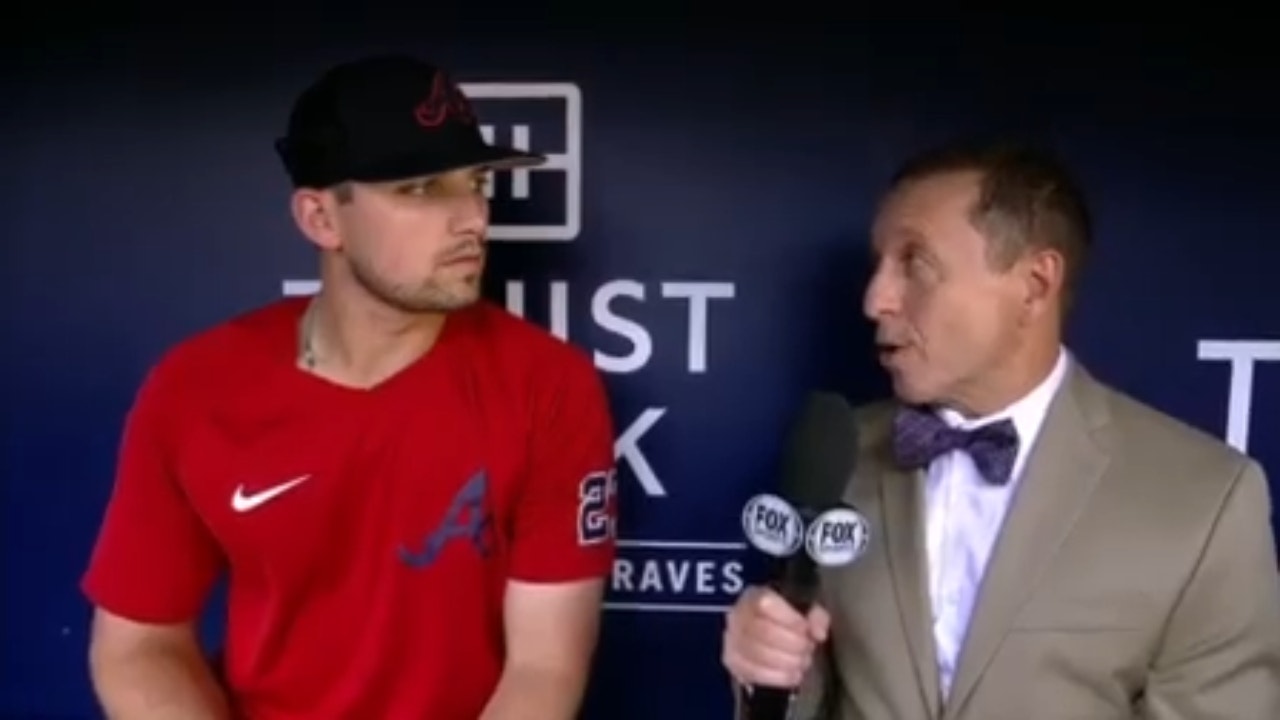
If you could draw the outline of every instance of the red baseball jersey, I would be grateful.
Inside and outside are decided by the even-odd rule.
[[[231,698],[243,716],[257,720],[336,718],[477,718],[495,688],[503,665],[502,593],[508,579],[555,582],[608,576],[614,551],[615,490],[612,422],[600,377],[582,352],[496,306],[483,303],[450,316],[433,348],[419,361],[370,391],[342,387],[296,368],[298,325],[306,300],[289,299],[244,315],[176,346],[146,378],[127,420],[113,494],[82,587],[92,603],[139,622],[170,623],[195,618],[223,572],[228,580],[224,673]]]

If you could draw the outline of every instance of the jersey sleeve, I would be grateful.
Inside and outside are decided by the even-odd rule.
[[[530,465],[526,475],[514,525],[510,573],[514,579],[536,582],[554,582],[608,576],[614,556],[617,509],[613,438],[614,429],[603,382],[589,362],[582,358],[550,375],[557,379],[537,396],[534,407]]]
[[[162,369],[153,370],[144,381],[127,416],[120,445],[114,484],[81,587],[91,602],[105,610],[139,622],[174,623],[197,618],[222,568],[222,553],[188,500],[175,475],[173,438],[178,431],[170,407],[183,396],[166,379]]]

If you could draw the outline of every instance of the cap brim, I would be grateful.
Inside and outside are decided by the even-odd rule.
[[[359,182],[383,182],[436,175],[448,172],[472,168],[483,168],[495,170],[503,170],[538,166],[548,162],[545,155],[495,145],[476,145],[447,153],[435,152],[418,156],[403,156],[352,172],[349,179]]]
[[[487,158],[473,164],[469,163],[466,167],[477,165],[496,169],[510,169],[541,166],[546,163],[548,159],[545,155],[499,146],[487,146],[489,151]]]

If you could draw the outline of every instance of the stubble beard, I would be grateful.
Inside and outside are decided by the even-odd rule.
[[[483,265],[472,273],[442,282],[435,276],[413,286],[395,284],[387,281],[356,262],[351,267],[352,276],[365,292],[387,306],[408,314],[449,313],[464,309],[479,301],[481,294],[481,281],[483,273]]]

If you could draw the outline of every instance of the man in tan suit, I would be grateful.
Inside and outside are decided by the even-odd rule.
[[[858,465],[843,498],[868,516],[873,545],[853,566],[823,570],[819,606],[804,618],[773,593],[756,587],[745,592],[728,616],[722,656],[741,697],[757,686],[801,687],[793,717],[850,720],[1280,720],[1280,587],[1267,484],[1261,466],[1222,443],[1099,383],[1061,345],[1063,318],[1091,236],[1085,204],[1061,166],[1034,151],[992,146],[938,150],[911,161],[894,179],[871,232],[878,265],[864,298],[897,399],[859,409]]]

